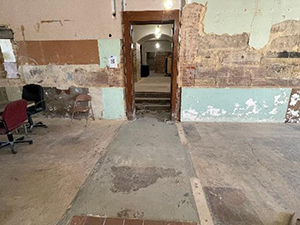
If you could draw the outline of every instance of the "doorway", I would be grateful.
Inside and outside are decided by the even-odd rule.
[[[136,109],[140,107],[139,102],[142,98],[157,101],[153,97],[155,98],[156,94],[153,96],[146,96],[150,93],[157,92],[164,95],[159,95],[160,100],[166,100],[169,95],[169,118],[174,121],[179,119],[180,94],[177,83],[178,69],[177,70],[178,52],[179,20],[179,10],[173,10],[171,11],[156,11],[130,12],[132,11],[123,12],[123,40],[124,62],[124,69],[126,84],[125,88],[126,98],[127,117],[130,121],[136,118]],[[171,35],[161,33],[161,37],[150,37],[156,34],[155,31],[140,37],[139,42],[133,42],[133,31],[140,26],[151,27],[156,29],[171,28]],[[160,80],[169,80],[169,82],[161,82],[160,85],[150,81]],[[156,51],[145,48],[155,44]],[[141,81],[142,77],[147,75],[147,70],[149,72],[147,77]],[[141,95],[140,90],[144,90],[145,93]],[[140,94],[136,99],[136,93]],[[137,64],[140,62],[140,69]],[[146,91],[148,87],[150,92]],[[168,48],[168,41],[170,48]],[[139,72],[141,76],[139,78]]]

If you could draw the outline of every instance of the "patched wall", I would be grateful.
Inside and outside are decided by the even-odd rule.
[[[220,122],[284,122],[286,111],[288,105],[291,89],[287,88],[274,89],[266,88],[245,89],[237,88],[208,88],[204,89],[194,88],[182,88],[182,113],[181,117],[182,121]]]
[[[281,106],[279,111],[278,107],[272,107],[275,95],[269,94],[271,93],[300,87],[300,21],[282,19],[278,24],[276,19],[265,31],[264,26],[260,26],[261,29],[251,28],[252,32],[248,32],[247,25],[244,29],[240,26],[247,16],[255,20],[255,16],[245,13],[241,19],[232,19],[234,15],[240,15],[239,7],[245,8],[245,12],[251,8],[252,3],[246,1],[244,5],[234,3],[226,4],[220,2],[216,5],[217,0],[209,0],[206,5],[195,3],[184,6],[182,17],[179,69],[179,84],[182,88],[182,121],[219,121],[258,122],[262,121],[277,122],[285,120],[288,102],[290,96],[287,91],[285,92],[286,103]],[[248,112],[237,114],[233,113],[233,109],[219,106],[223,100],[234,108],[234,104],[245,105],[250,98],[262,107],[257,115],[249,116]],[[265,37],[268,33],[268,40],[262,48],[255,48],[251,44],[251,40]],[[212,29],[212,12],[215,8],[218,14],[213,23],[217,28],[221,24],[231,24],[230,27],[224,26],[218,31]],[[257,10],[271,10],[274,4],[269,4],[269,9],[265,4],[263,9],[257,6]],[[263,102],[267,102],[272,113],[266,111],[263,107]],[[241,102],[236,102],[236,97],[232,93],[241,95]],[[294,6],[300,10],[300,6],[295,1]],[[266,17],[266,23],[270,22],[270,17]],[[253,34],[253,32],[261,32],[261,36],[257,33]],[[211,112],[218,112],[212,116]],[[254,22],[253,26],[259,26]],[[227,113],[222,114],[222,110]]]
[[[206,34],[204,31],[204,18],[207,8],[204,6],[195,3],[186,6],[183,11],[182,22],[182,37],[180,55],[180,70],[182,78],[182,87],[189,87],[271,87],[299,87],[300,85],[300,21],[292,20],[274,24],[269,32],[270,36],[269,42],[263,49],[257,50],[249,46],[249,39],[252,34],[246,33],[236,34],[232,35],[226,34],[219,35],[215,34]]]
[[[293,89],[291,93],[291,96],[288,105],[286,116],[286,122],[291,123],[299,123],[300,121],[300,89]]]
[[[0,36],[2,48],[5,44],[7,53],[3,59],[7,60],[4,70],[0,67],[0,82],[2,87],[20,87],[28,83],[34,83],[60,90],[67,90],[71,87],[93,89],[96,102],[101,117],[109,114],[101,113],[106,102],[102,100],[103,95],[124,105],[124,96],[120,96],[124,89],[124,80],[122,46],[122,30],[121,15],[122,11],[135,10],[164,10],[163,1],[157,0],[153,1],[148,0],[142,1],[135,0],[106,2],[92,1],[88,4],[76,1],[67,1],[63,4],[58,0],[52,1],[43,1],[38,5],[33,2],[16,1],[12,3],[4,2],[3,9],[6,13],[0,15],[1,24],[12,31],[9,37]],[[299,17],[300,5],[298,0],[282,1],[248,1],[196,0],[182,1],[173,1],[173,9],[181,9],[184,2],[188,3],[182,11],[180,38],[179,71],[178,84],[179,88],[215,89],[242,88],[247,94],[250,89],[265,88],[289,88],[300,89],[300,26]],[[117,61],[117,68],[109,68],[109,56],[115,56]],[[117,99],[111,98],[111,94],[104,94],[106,89],[118,95]],[[186,93],[182,89],[182,105],[186,105]],[[118,115],[123,118],[122,105],[118,109]],[[264,95],[265,101],[271,101],[272,95]],[[18,79],[5,79],[8,73]],[[287,118],[295,118],[286,116],[287,121],[295,121]],[[298,104],[292,110],[297,111]]]

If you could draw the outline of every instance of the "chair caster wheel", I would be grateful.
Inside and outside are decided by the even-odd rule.
[[[31,141],[30,140],[29,145],[32,145],[33,143],[33,141]]]
[[[18,152],[14,149],[14,144],[10,144],[10,148],[12,153],[15,154]]]

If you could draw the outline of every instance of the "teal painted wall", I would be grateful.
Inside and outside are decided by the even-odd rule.
[[[291,91],[289,88],[260,88],[247,89],[235,88],[206,88],[182,88],[181,121],[191,121],[214,122],[284,122],[289,99]]]
[[[222,34],[226,33],[231,34],[240,34],[245,32],[250,34],[250,40],[249,45],[257,49],[264,47],[268,43],[271,26],[277,23],[292,19],[299,20],[300,18],[300,0],[226,0],[228,1],[220,0],[192,0],[193,2],[197,2],[205,5],[207,1],[207,12],[204,20],[205,32],[208,33]]]
[[[123,88],[102,88],[102,92],[103,110],[103,119],[125,119],[124,90]]]
[[[117,61],[118,65],[120,62],[121,44],[121,43],[119,39],[100,39],[102,40],[98,40],[98,45],[100,61],[100,67],[103,68],[104,68],[109,65],[109,64],[108,60],[110,56],[115,56],[117,57]]]

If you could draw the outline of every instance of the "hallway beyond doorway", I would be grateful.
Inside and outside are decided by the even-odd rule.
[[[164,73],[155,73],[154,71],[150,71],[150,75],[148,77],[144,77],[139,80],[139,81],[135,83],[135,91],[138,92],[165,92],[170,93],[170,89],[171,77],[167,77]]]

